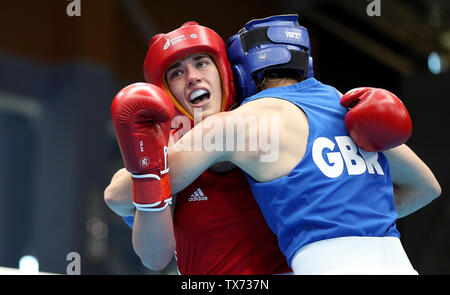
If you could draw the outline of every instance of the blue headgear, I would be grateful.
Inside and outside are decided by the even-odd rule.
[[[306,78],[313,77],[313,69],[309,36],[306,28],[299,25],[298,20],[298,15],[279,15],[266,18],[253,20],[249,22],[236,34],[231,37],[227,42],[227,52],[232,68],[236,84],[239,101],[256,93],[256,83],[262,76],[263,69],[296,69]]]

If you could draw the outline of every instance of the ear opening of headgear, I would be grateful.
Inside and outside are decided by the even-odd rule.
[[[298,15],[291,14],[289,15],[279,15],[266,18],[253,20],[249,22],[236,34],[227,41],[227,51],[234,75],[239,99],[243,99],[256,93],[256,84],[261,77],[263,69],[294,69],[298,71],[306,78],[313,76],[311,50],[309,36],[306,28],[299,25],[298,20]]]
[[[178,113],[187,116],[193,121],[192,115],[184,109],[171,92],[167,84],[165,76],[166,71],[170,65],[193,54],[206,53],[211,57],[217,68],[221,79],[222,93],[222,107],[221,111],[225,111],[236,102],[236,94],[232,72],[227,56],[225,44],[222,38],[216,32],[193,21],[182,24],[181,27],[165,34],[159,34],[153,37],[149,43],[149,48],[144,63],[143,71],[146,81],[161,87],[169,94],[173,101]]]

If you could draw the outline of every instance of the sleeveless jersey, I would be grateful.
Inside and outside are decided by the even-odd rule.
[[[345,127],[344,118],[348,110],[340,105],[340,96],[334,88],[323,84],[312,77],[299,83],[287,86],[267,89],[244,100],[242,104],[264,97],[273,97],[289,101],[303,110],[308,119],[309,129],[306,151],[303,158],[288,175],[265,183],[258,182],[250,176],[246,175],[255,198],[259,205],[269,226],[278,238],[280,247],[290,264],[295,253],[302,247],[312,242],[339,237],[354,236],[367,236],[380,237],[389,236],[400,237],[395,224],[397,216],[393,199],[393,186],[388,162],[382,153],[370,153],[358,148],[351,139]]]
[[[243,275],[248,274],[272,274],[292,272],[279,248],[276,238],[270,230],[256,202],[253,197],[248,183],[241,169],[235,169],[225,173],[217,173],[211,170],[206,171],[190,185],[185,189],[177,194],[175,206],[174,221],[174,230],[176,242],[176,251],[175,256],[179,273],[188,275],[203,274],[214,274],[218,275],[231,274]]]

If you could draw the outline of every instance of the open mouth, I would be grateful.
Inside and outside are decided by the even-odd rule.
[[[198,89],[191,93],[190,97],[190,102],[195,105],[199,104],[203,102],[204,102],[210,98],[210,94],[207,90],[203,89]]]

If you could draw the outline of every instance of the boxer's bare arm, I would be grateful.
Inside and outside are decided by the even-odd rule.
[[[120,216],[134,216],[135,206],[133,205],[132,192],[132,182],[131,175],[124,167],[116,172],[112,178],[110,183],[107,187],[104,192],[104,199],[109,208],[113,211]]]
[[[172,215],[170,208],[172,206],[168,206],[163,211],[149,212],[136,210],[136,212],[133,226],[132,241],[133,248],[134,250],[141,260],[144,266],[154,270],[160,270],[166,267],[171,260],[175,250],[175,240],[173,228]]]
[[[395,205],[399,218],[403,217],[416,211],[426,205],[441,194],[441,189],[439,184],[432,172],[429,168],[410,148],[403,144],[403,145],[394,148],[383,152],[388,159],[391,170],[392,178],[394,185],[394,197]]]
[[[168,156],[171,190],[174,193],[178,193],[189,185],[207,169],[214,164],[221,161],[226,161],[229,156],[227,152],[223,151],[206,151],[199,142],[198,138],[203,138],[203,132],[208,129],[207,127],[209,123],[215,120],[219,122],[226,116],[225,113],[218,113],[202,121],[189,131],[179,140],[173,146],[169,147],[169,152]]]
[[[165,210],[158,212],[146,212],[136,211],[133,201],[132,194],[132,182],[130,174],[124,167],[115,173],[109,185],[105,190],[104,195],[105,203],[117,214],[121,216],[134,216],[132,239],[133,248],[145,266],[151,269],[158,270],[164,268],[170,262],[174,252],[175,244],[172,219],[173,213],[174,203],[176,199],[175,195],[172,196],[172,206],[168,206]]]
[[[263,182],[278,178],[289,173],[302,158],[306,148],[308,125],[305,114],[290,102],[274,98],[264,98],[246,104],[232,111],[216,114],[204,120],[183,136],[169,151],[169,163],[172,192],[177,192],[188,185],[213,164],[220,161],[228,161],[236,165],[257,180]],[[223,149],[219,150],[212,145],[208,148],[208,144],[218,130],[223,130],[218,136],[223,143]],[[199,145],[199,139],[203,140]],[[227,131],[234,130],[234,133]],[[252,130],[257,130],[255,134]],[[240,142],[239,138],[244,138]],[[197,139],[197,148],[195,143]]]

